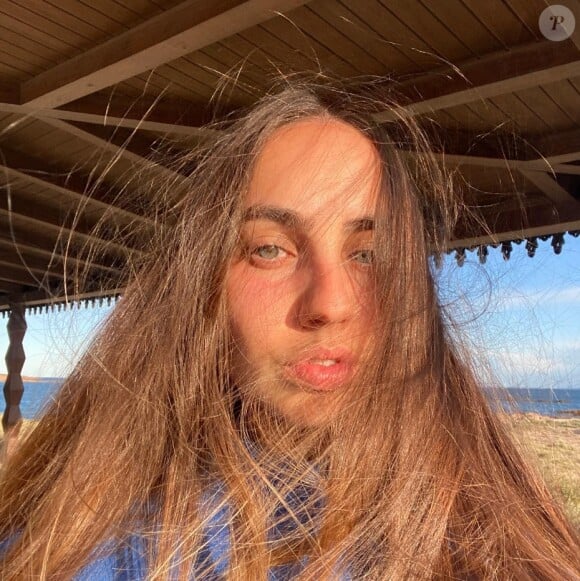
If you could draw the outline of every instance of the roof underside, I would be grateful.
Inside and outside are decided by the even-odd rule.
[[[176,170],[152,161],[160,142],[171,142],[177,151],[203,138],[202,124],[208,119],[217,93],[221,95],[223,114],[252,104],[283,75],[306,71],[321,71],[354,83],[363,77],[390,79],[405,101],[406,112],[436,132],[445,150],[437,154],[461,173],[473,206],[480,206],[493,234],[459,228],[452,246],[462,248],[580,230],[580,25],[569,39],[556,43],[543,38],[538,28],[538,17],[548,4],[543,0],[312,0],[227,0],[216,2],[157,0],[69,0],[60,2],[15,0],[0,7],[0,312],[16,301],[35,306],[68,299],[119,294],[127,261],[139,256],[155,225],[147,210],[150,200],[143,199],[144,185],[161,176],[183,185],[185,178]],[[575,12],[580,23],[579,0],[559,0]],[[387,112],[376,120],[393,123]]]

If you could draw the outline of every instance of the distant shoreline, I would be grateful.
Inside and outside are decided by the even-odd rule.
[[[59,377],[42,377],[22,376],[22,381],[32,383],[49,382],[53,382],[63,380]],[[8,375],[0,373],[0,382],[5,382]]]

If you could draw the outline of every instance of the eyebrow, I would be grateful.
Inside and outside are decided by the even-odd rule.
[[[242,218],[243,223],[254,220],[267,220],[275,222],[290,229],[306,231],[310,230],[310,221],[302,217],[294,211],[284,208],[276,206],[259,204],[251,206],[244,211]],[[346,221],[345,226],[348,231],[353,233],[365,231],[374,230],[375,220],[370,216],[364,216],[347,222]]]

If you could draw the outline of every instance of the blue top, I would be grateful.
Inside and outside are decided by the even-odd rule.
[[[75,576],[74,581],[145,581],[147,577],[146,549],[143,539],[137,535],[128,539],[123,545],[112,552],[104,550]],[[210,562],[215,565],[213,574],[199,577],[192,573],[191,581],[223,581],[228,564],[228,555],[230,546],[229,531],[229,510],[227,505],[223,505],[220,509],[213,512],[204,533],[205,543],[198,557],[195,569],[206,569]],[[292,563],[275,566],[270,569],[267,581],[288,581],[296,578],[305,565],[308,557],[304,557],[300,560]],[[287,510],[281,505],[276,514],[277,526],[271,531],[270,538],[274,540],[282,538],[296,529],[296,522],[291,518],[284,519]],[[292,491],[285,499],[288,505],[296,509],[312,492],[311,488],[303,485]],[[223,491],[217,487],[206,495],[204,502],[214,502]],[[307,512],[298,510],[296,515],[304,525],[305,520],[312,517]],[[346,574],[340,577],[336,577],[336,581],[351,581],[351,576]]]

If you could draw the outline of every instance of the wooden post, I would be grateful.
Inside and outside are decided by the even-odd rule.
[[[4,387],[4,394],[6,406],[2,419],[4,435],[3,455],[9,456],[17,441],[22,421],[20,404],[24,388],[21,373],[25,359],[25,354],[23,346],[23,340],[27,327],[25,319],[25,307],[20,304],[12,304],[7,326],[9,340],[9,344],[5,359],[7,367],[7,375]]]

